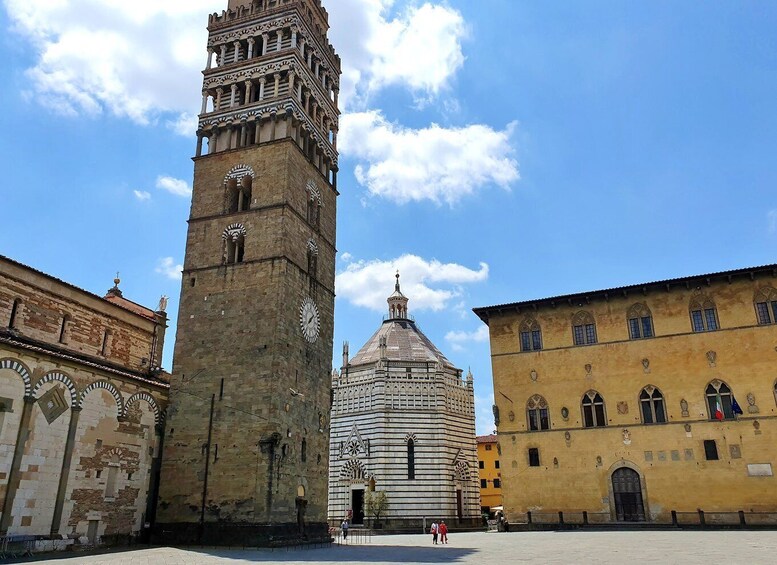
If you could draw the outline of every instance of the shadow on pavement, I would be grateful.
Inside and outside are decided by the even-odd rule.
[[[424,547],[376,545],[350,546],[333,545],[331,548],[307,550],[277,550],[273,552],[250,550],[201,550],[197,552],[215,557],[261,563],[306,562],[369,563],[454,563],[475,554],[478,550],[470,548],[459,548],[447,546]]]

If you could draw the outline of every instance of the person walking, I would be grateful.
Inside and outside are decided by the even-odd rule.
[[[433,521],[431,525],[430,532],[432,535],[433,544],[437,544],[438,542],[438,527],[437,523]]]
[[[341,529],[344,541],[348,541],[347,540],[349,525],[348,521],[347,519],[343,521],[341,525]]]
[[[443,519],[438,527],[438,528],[440,535],[440,542],[446,544],[448,543],[447,532],[448,534],[448,529]]]

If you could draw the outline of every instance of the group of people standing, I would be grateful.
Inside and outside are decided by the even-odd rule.
[[[438,544],[438,534],[439,536],[439,543],[448,544],[448,539],[447,535],[448,533],[448,529],[443,519],[438,525],[436,522],[432,522],[430,532],[432,535],[433,544]]]

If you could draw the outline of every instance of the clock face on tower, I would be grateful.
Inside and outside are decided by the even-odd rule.
[[[313,343],[318,339],[320,323],[319,313],[316,304],[311,298],[308,297],[304,299],[300,308],[300,323],[302,334],[308,342]]]

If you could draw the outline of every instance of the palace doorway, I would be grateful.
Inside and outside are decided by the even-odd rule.
[[[638,522],[645,521],[645,513],[641,482],[639,474],[635,470],[625,467],[621,467],[614,471],[611,478],[613,491],[615,512],[617,521],[634,522]]]

